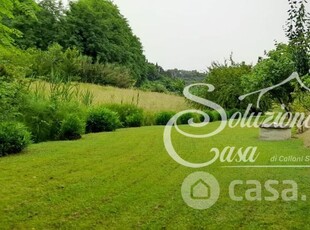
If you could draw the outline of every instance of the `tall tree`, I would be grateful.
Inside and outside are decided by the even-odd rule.
[[[300,76],[304,76],[309,73],[309,48],[310,50],[309,41],[310,38],[309,33],[310,33],[309,28],[309,15],[306,11],[305,5],[307,4],[307,0],[288,0],[290,8],[288,12],[289,16],[287,23],[286,34],[289,39],[289,42],[294,54],[293,57],[295,63],[295,67]]]
[[[133,33],[126,19],[121,14],[118,8],[112,1],[106,0],[80,0],[76,2],[71,2],[69,11],[67,12],[66,21],[66,33],[60,43],[64,48],[75,46],[84,54],[93,57],[94,60],[103,63],[117,63],[129,67],[136,79],[138,84],[145,78],[146,62],[143,52],[142,46],[138,38]]]
[[[243,95],[245,92],[241,86],[242,80],[246,74],[250,74],[251,70],[251,66],[244,63],[236,63],[231,59],[230,63],[225,62],[224,64],[216,63],[212,63],[211,67],[209,67],[206,79],[207,83],[212,85],[216,88],[213,92],[209,92],[205,90],[203,93],[203,97],[215,102],[221,106],[226,109],[232,109],[236,108],[240,109],[244,109],[247,107],[247,103],[239,100],[239,96]]]
[[[247,93],[249,93],[276,85],[284,81],[294,72],[295,64],[292,57],[292,53],[290,48],[288,45],[279,43],[281,44],[276,44],[276,49],[272,50],[267,53],[267,58],[261,59],[259,63],[255,66],[250,74],[245,76],[242,83]],[[272,99],[277,103],[285,105],[287,111],[290,111],[290,105],[293,101],[292,93],[294,92],[294,86],[289,83],[286,84],[274,89],[266,94],[263,99],[267,99],[266,103],[262,102],[261,106],[263,110],[269,109],[272,104],[268,99]],[[255,101],[251,101],[254,105],[258,97],[254,97]]]

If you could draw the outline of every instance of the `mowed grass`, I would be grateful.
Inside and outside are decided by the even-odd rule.
[[[137,89],[123,89],[114,87],[106,86],[102,86],[93,84],[79,83],[74,83],[75,89],[83,93],[87,91],[90,91],[94,97],[93,104],[109,104],[111,103],[124,104],[124,103],[137,105],[138,106],[149,112],[174,111],[186,110],[190,107],[186,102],[185,98],[177,95],[161,93],[151,92],[142,91]],[[39,81],[32,83],[32,90],[39,89],[45,93],[49,92],[50,84],[42,81]]]
[[[134,129],[122,129],[112,133],[91,134],[84,136],[82,140],[71,142],[51,142],[32,145],[22,154],[1,158],[0,163],[1,174],[0,179],[1,194],[0,205],[0,229],[160,229],[164,228],[171,229],[310,229],[310,210],[309,201],[285,202],[281,200],[274,202],[233,201],[229,198],[228,189],[230,182],[234,180],[259,180],[262,184],[267,180],[295,180],[299,185],[299,194],[310,196],[310,169],[252,169],[248,168],[238,169],[221,167],[229,165],[225,163],[216,163],[204,169],[192,169],[179,165],[168,156],[163,145],[163,127],[146,127]],[[269,159],[275,155],[291,156],[290,155],[306,156],[310,155],[309,149],[305,148],[303,142],[297,139],[281,142],[263,142],[258,140],[258,129],[227,128],[220,134],[211,138],[195,140],[173,133],[173,143],[184,158],[199,162],[207,160],[210,149],[214,147],[221,149],[227,146],[243,147],[250,146],[257,146],[260,154],[257,164],[272,164]],[[221,194],[219,200],[212,208],[203,211],[190,208],[184,202],[181,196],[181,186],[184,179],[192,172],[203,171],[213,174],[221,185]],[[212,123],[206,128],[198,129],[182,126],[187,132],[206,133],[217,127],[219,123]],[[240,196],[245,193],[245,188],[240,187],[236,192]],[[271,196],[263,190],[263,195]],[[283,186],[277,186],[282,192]]]

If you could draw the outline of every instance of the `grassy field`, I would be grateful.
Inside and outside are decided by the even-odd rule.
[[[78,83],[76,89],[82,92],[89,91],[93,94],[94,98],[93,104],[119,103],[117,104],[126,103],[137,105],[142,108],[149,112],[171,111],[175,111],[185,110],[189,108],[188,104],[186,103],[185,98],[180,96],[169,94],[160,93],[152,92],[147,92],[135,89],[123,89],[107,86],[102,86],[91,84]],[[50,87],[49,83],[41,82],[33,82],[32,88],[34,89],[38,87],[42,92],[48,92]]]
[[[55,142],[43,143],[30,146],[26,152],[18,155],[1,158],[0,163],[1,174],[0,179],[1,194],[0,205],[0,229],[160,229],[164,228],[171,229],[310,229],[310,210],[309,201],[285,202],[281,201],[269,202],[231,201],[228,195],[228,186],[233,179],[245,180],[254,179],[263,182],[271,179],[280,181],[290,179],[299,183],[299,191],[310,197],[310,169],[241,169],[223,168],[226,164],[218,163],[198,171],[205,171],[213,174],[219,181],[221,188],[220,200],[211,208],[203,211],[195,210],[187,206],[182,199],[180,190],[183,180],[191,173],[197,171],[179,165],[170,158],[164,149],[162,137],[163,127],[146,127],[134,129],[121,129],[114,133],[91,134],[76,142]],[[272,164],[269,159],[276,154],[286,156],[294,155],[305,156],[310,155],[309,149],[305,148],[302,140],[294,139],[284,142],[263,142],[258,140],[258,129],[227,128],[221,134],[206,140],[192,140],[174,133],[173,140],[176,148],[185,158],[194,161],[202,161],[207,159],[209,150],[214,147],[222,149],[228,145],[238,147],[257,146],[261,154],[257,164]],[[219,123],[213,123],[206,128],[198,129],[197,133],[205,133],[216,127]],[[191,127],[183,126],[185,131],[194,131]],[[237,193],[244,194],[244,190]]]

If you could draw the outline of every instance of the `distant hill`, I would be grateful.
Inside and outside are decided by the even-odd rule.
[[[175,69],[165,70],[160,66],[158,64],[148,63],[148,66],[146,75],[146,79],[140,86],[140,88],[146,90],[154,92],[170,92],[179,95],[183,95],[183,90],[185,86],[195,83],[200,83],[205,81],[206,75],[195,70],[187,71],[189,70],[183,70]]]
[[[190,71],[186,70],[170,69],[172,70],[166,70],[165,73],[169,76],[173,78],[177,78],[182,80],[185,81],[186,85],[192,84],[195,83],[200,83],[205,81],[206,75],[205,73],[201,73],[195,70]]]

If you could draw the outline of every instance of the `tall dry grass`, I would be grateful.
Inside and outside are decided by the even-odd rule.
[[[174,111],[176,112],[190,108],[188,107],[184,98],[179,96],[160,93],[151,92],[147,92],[135,89],[122,89],[113,87],[105,86],[101,86],[92,84],[78,83],[73,83],[76,91],[80,93],[81,95],[88,94],[88,97],[91,97],[92,104],[101,104],[114,103],[123,104],[127,103],[136,105],[141,108],[147,111],[151,112],[170,111]],[[48,94],[51,90],[51,84],[46,82],[38,81],[32,82],[31,89],[34,91],[41,90]]]

